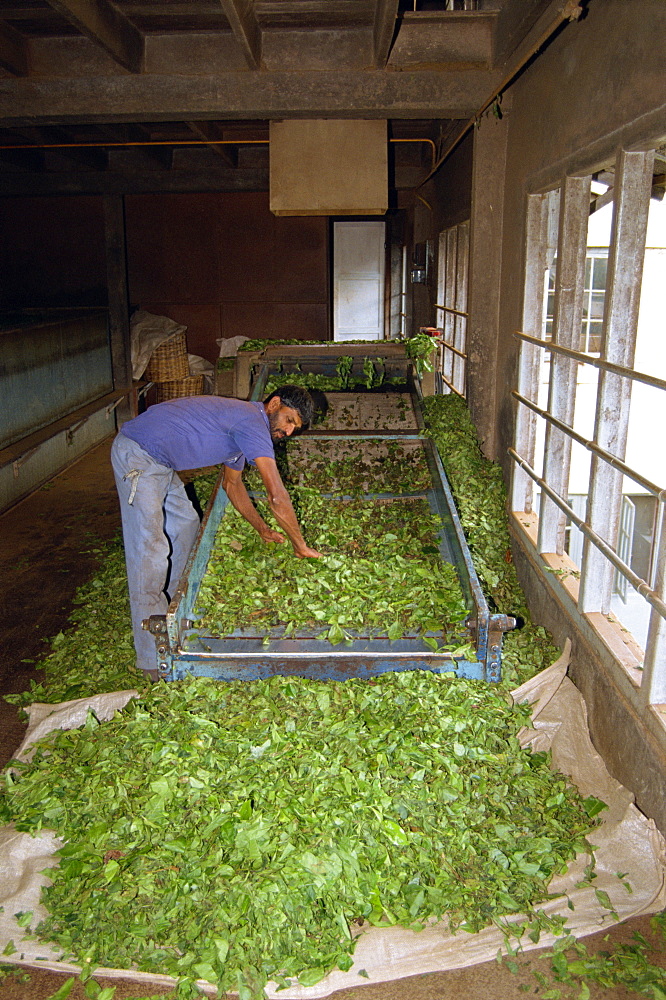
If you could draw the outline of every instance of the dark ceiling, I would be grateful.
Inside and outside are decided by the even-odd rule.
[[[582,13],[578,0],[19,0],[0,0],[0,194],[219,189],[238,190],[268,187],[268,122],[285,118],[384,118],[388,121],[393,187],[415,187],[475,117],[492,109],[495,95],[560,25]]]

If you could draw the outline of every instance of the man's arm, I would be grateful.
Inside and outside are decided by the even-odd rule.
[[[258,457],[256,464],[266,489],[268,502],[279,525],[284,530],[292,544],[295,554],[299,557],[320,557],[320,553],[305,544],[291,501],[281,479],[274,458]],[[252,503],[243,482],[241,472],[225,467],[224,471],[223,486],[233,507],[252,525],[265,542],[284,542],[284,536],[270,528],[262,518]]]
[[[250,499],[244,484],[241,471],[231,469],[224,466],[223,487],[230,501],[235,508],[252,526],[266,542],[284,542],[284,536],[272,530],[261,517]]]

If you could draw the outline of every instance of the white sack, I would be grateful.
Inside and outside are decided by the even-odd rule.
[[[216,342],[219,347],[219,357],[231,357],[236,356],[241,345],[245,343],[249,338],[246,336],[239,336],[241,335],[230,338],[224,338],[216,339]]]
[[[583,879],[588,856],[583,854],[570,864],[565,875],[553,878],[548,891],[561,896],[545,901],[541,908],[550,915],[561,914],[568,919],[567,931],[579,938],[615,924],[614,916],[597,902],[595,889],[607,892],[621,920],[665,909],[666,843],[654,824],[636,809],[630,792],[611,777],[590,741],[583,698],[566,676],[568,646],[560,660],[513,692],[516,701],[533,704],[533,729],[523,729],[520,742],[539,750],[552,750],[554,766],[568,775],[585,796],[592,794],[608,803],[600,825],[589,837],[596,848],[596,878],[591,887],[579,889],[575,885]],[[472,935],[462,931],[452,935],[443,921],[420,932],[399,928],[372,928],[361,933],[354,955],[354,965],[347,973],[336,969],[315,987],[279,990],[269,983],[268,996],[277,1000],[314,1000],[344,988],[468,966],[493,959],[504,946],[504,935],[494,926]],[[56,951],[25,936],[12,916],[19,911],[33,910],[35,926],[45,914],[39,900],[40,887],[46,880],[40,869],[54,865],[58,841],[46,830],[37,839],[9,828],[0,831],[0,918],[0,953],[11,938],[18,950],[14,956],[3,956],[3,960],[76,974],[78,967],[58,962]],[[30,742],[50,728],[80,725],[93,702],[97,713],[113,713],[136,692],[126,691],[54,706],[32,706],[31,727],[20,752],[25,755]],[[97,974],[157,984],[174,984],[170,977],[100,967]],[[520,943],[525,951],[553,944],[556,935],[544,934],[536,945],[527,938]],[[634,892],[628,894],[615,873],[623,871]],[[363,969],[368,978],[358,976]]]
[[[214,390],[215,369],[213,365],[203,357],[188,354],[189,374],[194,375],[202,374],[204,377],[204,385],[203,390],[204,394],[213,394]]]
[[[55,729],[73,729],[83,726],[90,709],[100,722],[112,719],[116,712],[124,708],[130,699],[138,695],[138,690],[131,689],[124,691],[100,694],[95,696],[55,704],[35,703],[25,709],[28,719],[28,727],[23,741],[12,758],[22,761],[29,761],[32,756],[33,744]]]
[[[133,379],[137,380],[141,378],[155,349],[178,334],[186,332],[187,327],[165,316],[154,315],[144,310],[136,310],[132,316],[130,322],[131,356]]]

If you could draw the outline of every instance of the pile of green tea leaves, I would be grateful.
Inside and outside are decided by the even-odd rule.
[[[422,331],[405,340],[405,349],[407,356],[411,358],[415,363],[417,373],[420,377],[425,371],[432,371],[434,367],[433,360],[433,353],[438,349],[439,345],[438,340],[433,336],[424,331]]]
[[[353,496],[364,493],[406,494],[427,491],[432,486],[429,470],[421,447],[412,448],[398,441],[382,441],[379,447],[372,441],[363,442],[363,450],[346,448],[340,441],[317,441],[315,448],[309,440],[291,439],[276,457],[281,477],[286,486],[305,486],[322,492]],[[253,491],[264,490],[258,471],[250,467],[244,475],[247,488]]]
[[[527,719],[526,707],[512,707],[503,691],[530,676],[558,654],[545,632],[531,624],[512,564],[507,561],[508,539],[503,486],[498,469],[482,457],[466,408],[453,396],[426,401],[427,420],[454,488],[462,522],[488,593],[502,611],[525,615],[526,627],[505,637],[501,686],[421,672],[393,674],[341,684],[290,679],[224,684],[197,679],[153,687],[102,727],[91,714],[85,729],[52,734],[30,763],[7,775],[0,811],[24,830],[53,829],[67,842],[46,901],[50,915],[38,933],[80,962],[173,974],[187,990],[199,976],[240,993],[241,1000],[260,996],[265,981],[314,983],[336,965],[349,969],[356,933],[367,924],[403,924],[417,928],[435,918],[474,932],[504,915],[526,913],[531,939],[549,922],[538,909],[550,880],[579,851],[589,850],[584,838],[600,803],[583,802],[562,776],[549,771],[547,756],[520,749],[514,734]],[[80,592],[72,630],[57,637],[44,665],[46,682],[15,701],[52,701],[137,686],[121,547],[110,547],[101,571]],[[328,552],[337,593],[347,560],[363,562],[372,551],[369,520],[344,524],[328,500],[306,489],[292,491],[309,542]],[[400,541],[404,516],[385,525],[376,563],[399,558],[428,569],[417,585],[427,587],[437,565],[429,513],[416,516],[418,559]],[[255,545],[288,563],[292,591],[294,569],[322,564],[293,558],[290,546],[264,546],[239,517],[225,552],[241,563]],[[324,616],[312,620],[334,640],[354,628],[356,586],[348,608],[324,588]],[[409,612],[401,603],[410,586],[400,583],[376,592],[388,604],[381,625],[403,631]],[[246,618],[254,622],[267,612],[261,594]],[[434,623],[426,615],[414,624],[418,631]],[[199,493],[213,486],[209,475]]]
[[[286,384],[301,386],[308,389],[315,389],[327,392],[337,391],[350,392],[362,387],[369,389],[381,387],[385,381],[389,384],[402,384],[405,378],[393,376],[387,378],[385,371],[385,362],[383,358],[364,358],[361,371],[355,366],[353,357],[341,356],[337,359],[335,375],[303,372],[299,363],[287,370],[283,371],[281,361],[277,364],[275,372],[266,380],[265,392],[269,394]]]
[[[321,340],[315,341],[310,340],[288,339],[265,339],[253,338],[246,341],[238,348],[239,352],[259,351],[280,346],[297,345],[304,346],[325,347],[329,346],[334,342]],[[344,343],[351,344],[368,344],[367,338],[360,340],[348,340]]]
[[[392,344],[404,344],[406,355],[414,361],[419,375],[426,371],[433,371],[432,358],[433,352],[439,347],[437,338],[426,332],[422,331],[403,341],[391,341]],[[319,341],[307,341],[291,339],[278,340],[256,339],[250,339],[239,347],[239,352],[259,351],[280,346],[300,345],[325,346],[331,342]],[[368,340],[352,340],[344,342],[350,344],[367,344]],[[373,361],[381,361],[381,359],[371,359],[365,358],[364,362]]]
[[[270,339],[250,338],[238,347],[238,352],[262,351],[268,348],[281,346],[294,345],[322,345],[327,342],[321,341],[314,342],[305,340],[293,339]]]
[[[556,659],[560,653],[544,627],[533,624],[512,560],[507,518],[507,496],[500,466],[486,459],[480,448],[475,428],[464,400],[455,394],[426,397],[423,402],[424,417],[428,431],[440,454],[455,500],[456,505],[476,570],[486,595],[500,612],[523,619],[523,627],[505,634],[502,650],[502,681],[513,688]]]
[[[393,642],[407,633],[420,634],[431,649],[458,650],[467,644],[462,623],[467,614],[455,569],[440,558],[436,533],[441,524],[423,500],[370,501],[358,498],[348,501],[324,497],[317,491],[301,489],[292,494],[307,542],[324,554],[319,560],[297,560],[290,545],[266,545],[254,530],[233,508],[227,510],[220,524],[198,596],[197,609],[202,616],[196,627],[200,633],[224,636],[249,627],[262,630],[279,627],[283,637],[304,629],[335,644],[349,638],[349,632],[387,636]],[[256,501],[263,517],[274,525],[266,505]]]
[[[235,357],[234,356],[230,357],[221,357],[217,359],[216,364],[216,371],[227,371],[232,370],[235,366]]]
[[[349,969],[357,932],[365,925],[418,927],[445,918],[450,927],[475,932],[502,915],[523,913],[539,928],[545,918],[537,912],[551,878],[578,852],[591,851],[584,837],[592,825],[585,804],[562,776],[549,770],[547,755],[521,748],[514,734],[530,719],[527,706],[514,706],[498,687],[417,670],[340,683],[280,677],[254,682],[217,683],[203,678],[158,685],[101,726],[91,713],[83,729],[54,733],[40,743],[33,761],[5,774],[4,813],[24,832],[50,827],[66,842],[44,898],[50,914],[36,932],[62,949],[63,959],[211,981],[238,992],[242,1000],[261,996],[265,982],[314,984],[333,968]]]

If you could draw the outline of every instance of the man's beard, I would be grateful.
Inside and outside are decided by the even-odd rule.
[[[269,428],[272,440],[276,442],[284,440],[286,436],[286,432],[282,429],[276,429],[277,419],[277,414],[272,413],[268,415],[269,423]]]

